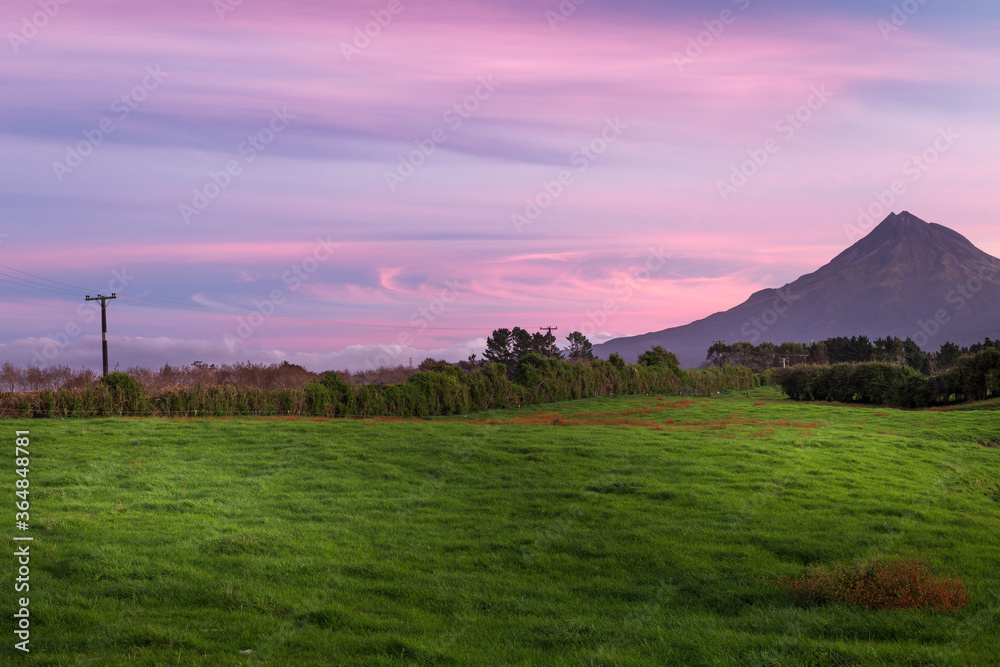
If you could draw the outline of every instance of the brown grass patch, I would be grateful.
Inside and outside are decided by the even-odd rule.
[[[115,419],[126,419],[140,421],[160,420],[165,421],[250,421],[301,422],[324,422],[333,421],[334,418],[315,416],[293,415],[223,415],[219,416],[209,415],[159,415],[155,416],[129,416],[115,417]],[[348,418],[336,418],[340,419],[350,419]]]
[[[773,436],[776,428],[787,428],[798,429],[806,437],[811,436],[812,430],[827,425],[819,422],[798,422],[785,419],[775,420],[763,420],[733,415],[721,419],[679,423],[674,418],[658,419],[649,417],[662,412],[655,408],[634,408],[621,412],[583,412],[567,414],[548,412],[512,415],[508,420],[484,419],[472,419],[462,420],[466,424],[481,425],[556,426],[565,427],[592,426],[614,426],[626,428],[641,427],[657,431],[674,430],[699,430],[724,431],[731,427],[747,426],[752,427],[760,427],[760,431],[754,433],[749,437],[764,438]]]
[[[663,407],[681,409],[693,407],[697,404],[695,400],[688,399],[678,401],[670,402],[658,402],[657,405],[659,407]]]
[[[782,577],[780,581],[790,588],[794,596],[803,604],[819,604],[830,603],[861,607],[865,609],[915,609],[928,608],[944,611],[956,611],[965,607],[970,602],[961,579],[950,579],[937,576],[920,560],[895,559],[886,561],[877,560],[852,566],[839,565],[832,568],[819,567],[796,578]]]
[[[698,404],[695,400],[686,399],[670,403],[659,403],[655,406],[633,407],[619,411],[595,411],[565,412],[543,411],[512,414],[505,420],[491,419],[463,419],[463,423],[478,425],[546,426],[574,427],[581,426],[609,426],[625,428],[646,428],[657,431],[695,430],[724,431],[732,427],[759,427],[748,437],[765,438],[773,436],[777,428],[797,429],[805,437],[811,436],[813,429],[824,427],[828,423],[816,422],[802,422],[785,419],[765,420],[732,414],[720,419],[678,422],[673,418],[666,418],[665,407],[687,408]],[[387,420],[397,420],[401,418],[383,418]]]
[[[464,423],[475,424],[533,426],[560,426],[564,427],[585,426],[615,426],[627,428],[642,427],[650,428],[654,430],[666,430],[666,426],[676,423],[674,419],[656,420],[641,417],[661,411],[654,408],[637,408],[619,412],[583,412],[572,414],[560,414],[549,412],[543,412],[515,415],[504,421],[491,419],[485,420],[464,420]]]
[[[691,426],[700,426],[710,430],[723,429],[729,426],[756,426],[779,427],[805,429],[818,428],[826,425],[826,424],[814,422],[797,422],[785,419],[777,420],[760,420],[753,418],[740,417],[734,414],[722,419],[691,422]]]

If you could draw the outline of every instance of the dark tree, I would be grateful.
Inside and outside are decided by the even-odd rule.
[[[562,354],[557,345],[557,338],[548,330],[544,335],[537,331],[532,337],[533,351],[548,359],[562,359]]]
[[[826,364],[830,362],[829,350],[826,341],[820,341],[810,344],[808,350],[809,354],[808,361],[809,364],[819,365]]]
[[[535,341],[531,333],[519,327],[515,327],[512,332],[512,350],[515,363],[531,352],[537,352]]]
[[[793,342],[786,342],[778,345],[775,366],[791,366],[806,363],[809,356],[809,351],[804,344]]]
[[[487,346],[483,357],[488,361],[503,364],[511,371],[517,360],[514,345],[515,344],[514,337],[511,331],[505,328],[501,328],[493,331],[492,335],[487,340]]]
[[[643,366],[652,367],[669,367],[678,372],[680,371],[679,361],[677,356],[660,346],[655,346],[638,357],[638,364]]]
[[[876,339],[873,344],[873,360],[896,364],[903,364],[906,360],[906,353],[904,341],[894,336]]]
[[[920,370],[924,367],[925,355],[917,344],[908,337],[903,343],[905,360],[905,364],[916,370]]]
[[[945,342],[941,347],[937,355],[937,361],[939,370],[944,370],[954,366],[957,362],[961,355],[961,348],[956,344],[949,342]]]
[[[732,352],[731,348],[722,341],[716,341],[708,350],[707,359],[711,364],[721,368],[729,362]]]
[[[568,352],[568,358],[572,361],[588,361],[594,359],[592,345],[589,341],[582,333],[576,331],[569,334],[566,338],[570,345]]]

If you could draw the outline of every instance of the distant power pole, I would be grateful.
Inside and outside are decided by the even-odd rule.
[[[547,335],[551,336],[550,335],[553,330],[558,330],[558,327],[550,327],[542,326],[538,328],[540,329],[538,330],[547,330]]]
[[[109,366],[108,343],[107,328],[106,311],[107,301],[117,298],[114,292],[110,297],[101,295],[92,298],[87,295],[85,301],[101,301],[102,327],[103,368],[103,376],[107,378]]]

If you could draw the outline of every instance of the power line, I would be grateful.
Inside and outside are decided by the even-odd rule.
[[[51,287],[37,285],[27,281],[13,277],[15,280],[0,278],[0,282],[11,284],[20,287],[26,287],[32,289],[36,289],[55,294],[78,296],[82,291],[71,291],[58,288],[49,288]],[[6,274],[0,274],[1,275],[8,275]]]
[[[23,274],[42,281],[69,288],[73,290],[77,290],[77,287],[49,279],[26,272],[1,264],[0,263],[0,268],[4,268],[14,272]]]

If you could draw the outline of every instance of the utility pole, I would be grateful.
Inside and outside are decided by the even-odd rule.
[[[107,378],[109,365],[107,326],[106,311],[107,301],[117,298],[114,292],[108,297],[100,294],[93,298],[86,294],[86,301],[101,301],[102,328],[103,367],[103,376]]]
[[[546,348],[544,355],[548,358],[552,356],[558,356],[559,354],[558,346],[553,342],[551,350]],[[555,338],[551,335],[553,330],[558,330],[558,327],[553,327],[551,326],[547,327],[543,326],[538,328],[539,330],[547,330],[546,339],[551,338],[554,342]]]
[[[723,354],[722,355],[721,351],[718,357],[719,367],[722,368],[726,360]],[[724,346],[726,342],[725,340],[713,340],[713,348],[717,344]]]

